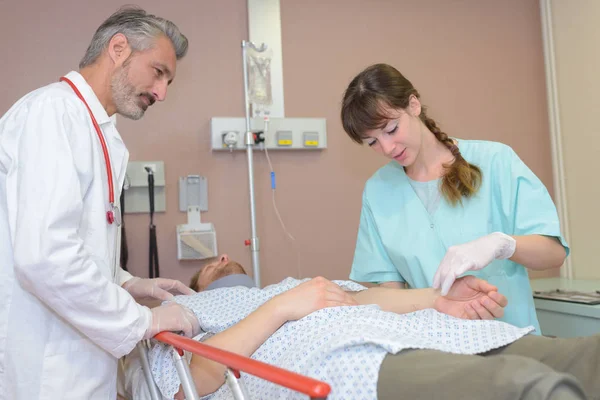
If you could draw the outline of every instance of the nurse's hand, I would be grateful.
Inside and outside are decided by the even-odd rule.
[[[135,300],[150,299],[156,299],[164,301],[172,299],[174,294],[180,294],[189,295],[197,293],[181,282],[176,280],[161,278],[146,279],[137,277],[133,277],[122,285],[123,289],[129,292]]]
[[[434,308],[441,312],[458,318],[467,319],[490,319],[499,318],[504,315],[504,308],[508,303],[506,297],[498,293],[496,287],[481,279],[469,275],[456,280],[447,295],[438,297],[435,301]]]
[[[512,257],[515,251],[516,245],[515,239],[501,232],[496,232],[477,239],[473,241],[459,245],[450,247],[444,257],[434,277],[433,284],[433,288],[437,289],[441,289],[442,296],[446,295],[449,291],[456,278],[468,271],[475,270],[479,270],[487,266],[495,259],[506,259]]]

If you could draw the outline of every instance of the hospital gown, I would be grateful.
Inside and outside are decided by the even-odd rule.
[[[508,344],[532,331],[532,327],[520,328],[498,321],[471,321],[454,318],[430,309],[402,315],[381,311],[377,305],[326,308],[315,312],[299,320],[286,323],[278,330],[253,354],[251,358],[330,383],[332,390],[329,399],[376,399],[379,367],[387,353],[395,354],[404,349],[432,349],[461,354],[477,354]],[[238,287],[201,292],[191,296],[176,296],[175,301],[192,309],[199,319],[203,333],[196,338],[199,340],[227,329],[248,315],[267,300],[305,281],[289,278],[279,283],[262,289]],[[150,352],[150,361],[153,377],[164,397],[171,399],[178,390],[180,383],[168,345],[156,343]],[[306,396],[247,374],[242,373],[243,378],[252,399],[285,399],[306,398]],[[229,388],[225,385],[205,398],[216,399],[233,399]],[[353,282],[345,281],[333,281],[346,290],[359,291],[367,288]]]

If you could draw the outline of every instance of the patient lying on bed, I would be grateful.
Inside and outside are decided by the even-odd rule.
[[[278,284],[261,289],[253,288],[240,265],[222,257],[218,262],[205,267],[194,279],[191,286],[202,291],[192,296],[178,296],[174,300],[194,310],[199,319],[203,332],[197,340],[327,382],[333,387],[329,399],[366,399],[409,398],[479,398],[517,399],[586,398],[584,392],[595,395],[600,393],[598,379],[599,337],[591,337],[578,340],[554,339],[527,335],[533,328],[518,328],[499,321],[466,320],[470,318],[500,316],[507,300],[490,284],[471,276],[457,280],[447,297],[441,297],[433,290],[409,290],[378,288],[367,289],[353,282],[328,280],[321,278],[301,281],[289,278]],[[229,388],[223,385],[224,366],[192,355],[190,366],[198,392],[216,399],[232,399]],[[156,383],[165,398],[183,397],[168,346],[156,344],[150,354],[151,367]],[[303,398],[299,394],[249,375],[242,375],[252,399]],[[225,282],[237,281],[234,287],[226,287]]]

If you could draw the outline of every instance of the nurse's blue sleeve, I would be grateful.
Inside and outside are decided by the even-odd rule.
[[[504,233],[515,235],[530,235],[535,234],[555,237],[560,241],[568,256],[570,251],[569,247],[562,235],[557,211],[555,205],[546,188],[539,178],[533,173],[511,148],[507,146],[499,166],[491,171],[498,176],[502,176],[495,188],[496,192],[501,191],[503,215],[508,223],[512,228],[512,232]]]
[[[393,264],[384,248],[365,192],[363,194],[363,202],[356,246],[350,277],[351,281],[381,283],[386,282],[406,282]]]

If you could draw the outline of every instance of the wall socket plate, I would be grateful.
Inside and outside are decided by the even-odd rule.
[[[268,125],[268,129],[265,135],[263,146],[270,150],[321,150],[327,148],[326,118],[271,118]],[[211,147],[213,151],[246,150],[245,140],[246,124],[245,118],[212,117],[211,122]],[[264,131],[265,125],[263,118],[250,118],[250,128],[251,132]],[[285,132],[285,140],[277,140],[281,135]],[[306,140],[308,136],[312,140]],[[260,148],[258,144],[254,147]]]

